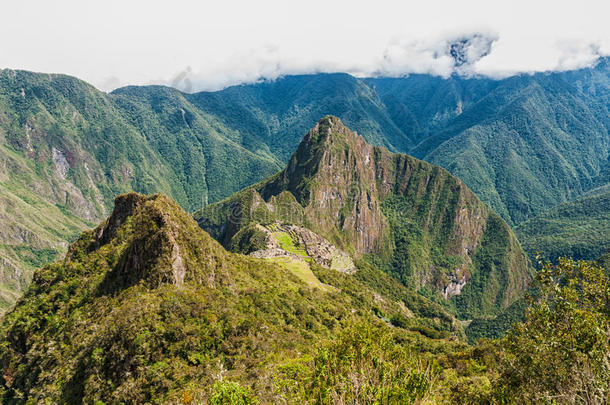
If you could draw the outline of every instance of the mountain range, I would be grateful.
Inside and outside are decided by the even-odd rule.
[[[595,67],[560,73],[544,73],[516,76],[501,80],[413,75],[401,78],[358,78],[345,74],[324,74],[293,76],[211,92],[188,94],[163,86],[125,87],[106,94],[73,77],[3,69],[0,73],[0,221],[0,299],[6,309],[26,287],[35,268],[60,257],[80,232],[101,220],[110,212],[115,195],[132,190],[144,193],[164,192],[189,212],[208,205],[281,170],[303,136],[323,115],[334,114],[373,145],[386,147],[389,151],[406,153],[441,166],[461,179],[480,199],[512,226],[542,215],[559,204],[574,200],[595,188],[606,185],[610,173],[608,123],[608,58],[602,58]],[[591,255],[598,252],[610,242],[601,237]],[[528,235],[520,231],[520,237],[528,247]],[[531,246],[530,252],[543,247]]]
[[[522,296],[531,278],[529,261],[506,222],[488,209],[462,182],[440,167],[371,145],[335,117],[326,116],[308,131],[284,170],[255,185],[198,211],[194,218],[165,195],[122,194],[115,199],[113,213],[95,229],[85,231],[69,248],[64,259],[38,270],[25,294],[0,322],[0,370],[0,394],[4,402],[43,401],[74,403],[105,401],[139,403],[209,401],[216,404],[257,399],[264,402],[301,401],[335,402],[346,396],[360,402],[371,396],[409,403],[424,398],[456,401],[443,386],[455,383],[450,376],[438,380],[430,369],[441,354],[454,370],[462,366],[451,357],[467,349],[464,326],[458,319],[499,314]],[[371,379],[369,394],[337,384],[334,380],[361,367],[361,375],[347,385],[355,388],[362,377],[368,379],[379,364],[364,357],[353,358],[354,363],[345,363],[344,348],[358,355],[359,345],[391,360],[396,368]],[[317,353],[317,346],[328,339],[342,341],[344,346],[329,346]],[[325,369],[334,350],[337,363],[330,376]],[[399,352],[410,345],[418,347],[416,352]],[[228,252],[206,230],[233,252]],[[427,288],[429,297],[417,292]]]
[[[6,311],[0,320],[0,396],[2,403],[321,403],[514,403],[604,401],[610,391],[608,298],[609,205],[608,60],[603,58],[595,67],[568,72],[516,76],[501,80],[416,75],[400,78],[357,78],[344,74],[301,75],[191,95],[163,86],[125,87],[106,94],[72,77],[2,69],[0,75],[0,298]],[[538,250],[550,261],[533,266]],[[567,255],[600,263],[559,258]]]
[[[523,315],[525,289],[532,288],[530,262],[507,223],[480,201],[459,179],[437,166],[369,144],[335,117],[326,116],[308,131],[284,170],[221,201],[209,205],[191,215],[165,195],[128,193],[117,196],[111,216],[73,241],[63,259],[37,270],[26,292],[0,320],[0,398],[7,403],[55,402],[62,403],[204,403],[217,404],[289,403],[420,403],[517,403],[551,395],[557,381],[582,369],[581,360],[591,352],[581,340],[602,328],[576,328],[581,319],[607,324],[607,314],[569,310],[592,292],[592,303],[607,300],[609,281],[594,263],[565,261],[558,268],[564,278],[547,287],[559,294],[570,287],[586,288],[581,295],[566,290],[568,303],[551,310],[545,300]],[[465,340],[491,333],[514,317],[526,321],[504,340],[468,345]],[[542,321],[571,347],[543,345],[544,356],[527,349],[553,337],[536,323]],[[548,362],[548,356],[564,356],[566,351],[571,356],[541,377],[537,361]],[[606,394],[603,369],[582,383]],[[578,396],[583,384],[562,382],[563,395]],[[572,267],[582,280],[565,278]],[[602,338],[601,353],[607,353],[607,339]],[[515,375],[514,361],[524,365]],[[558,322],[547,314],[558,314]]]

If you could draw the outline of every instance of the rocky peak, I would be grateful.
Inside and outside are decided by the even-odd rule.
[[[117,262],[109,265],[113,268],[107,274],[107,287],[112,290],[124,288],[134,284],[142,283],[153,289],[163,283],[182,285],[188,282],[211,285],[217,281],[217,274],[225,267],[228,260],[228,253],[200,227],[196,223],[178,204],[162,194],[147,196],[135,193],[128,193],[117,197],[112,215],[96,229],[89,233],[85,233],[70,249],[66,260],[86,260],[102,251],[104,256],[118,257]]]
[[[335,238],[333,242],[354,248],[354,253],[366,253],[377,251],[386,227],[377,197],[376,185],[375,148],[366,142],[363,138],[343,125],[339,118],[327,115],[319,121],[306,135],[283,172],[275,180],[262,186],[261,193],[266,200],[282,191],[290,191],[304,208],[315,229],[325,235],[341,233],[341,237]]]
[[[490,313],[508,305],[525,289],[529,278],[529,263],[510,228],[494,214],[459,180],[443,169],[404,154],[394,154],[384,148],[371,146],[360,136],[346,128],[337,117],[327,116],[318,122],[305,136],[284,171],[222,202],[210,206],[196,214],[200,225],[231,249],[231,240],[251,223],[268,224],[274,221],[283,224],[291,224],[308,229],[355,258],[372,257],[409,286],[418,289],[428,286],[440,292],[446,299],[455,298],[466,317],[476,312]],[[493,297],[484,302],[483,297]]]
[[[340,177],[349,175],[351,171],[349,167],[344,167],[347,161],[358,157],[364,149],[373,149],[359,135],[345,127],[339,118],[332,116],[325,116],[307,133],[291,158],[287,166],[274,183],[269,185],[263,192],[266,196],[275,194],[276,189],[286,189],[294,194],[298,201],[305,205],[308,201],[316,178],[320,180],[329,176],[334,182],[341,181]]]
[[[120,195],[115,198],[115,205],[112,213],[103,226],[99,228],[98,240],[100,246],[109,242],[115,235],[117,230],[125,223],[126,219],[130,217],[135,213],[136,209],[148,200],[146,196],[136,193],[128,193]]]

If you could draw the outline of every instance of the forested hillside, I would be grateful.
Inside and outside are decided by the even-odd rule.
[[[75,78],[10,70],[0,71],[0,235],[0,301],[3,308],[12,303],[36,267],[59,256],[79,231],[102,219],[116,194],[131,190],[147,193],[165,192],[188,210],[195,210],[281,170],[305,132],[326,114],[336,115],[373,145],[386,146],[391,152],[406,152],[445,168],[458,177],[511,226],[540,215],[560,203],[572,201],[593,188],[607,185],[609,169],[609,68],[607,57],[594,67],[570,72],[516,76],[501,80],[413,75],[401,78],[358,79],[346,74],[324,74],[292,76],[210,92],[187,94],[162,86],[128,87],[106,94]]]
[[[226,196],[279,169],[279,161],[268,151],[241,144],[231,131],[190,105],[179,92],[168,88],[150,88],[145,91],[146,97],[132,98],[126,88],[121,95],[108,95],[77,79],[65,76],[3,70],[0,74],[0,217],[0,307],[4,308],[13,302],[21,289],[27,285],[34,269],[57,258],[80,232],[106,215],[115,195],[125,191],[135,190],[148,193],[162,191],[170,195],[191,211]]]
[[[533,258],[538,252],[546,259],[555,261],[559,257],[565,256],[585,260],[594,260],[610,248],[610,187],[602,187],[591,191],[586,195],[571,202],[561,204],[545,213],[519,225],[516,230],[524,248]]]
[[[610,281],[593,263],[563,261],[556,267],[546,264],[536,279],[537,296],[532,302],[523,321],[505,339],[469,346],[464,343],[461,324],[441,308],[364,263],[357,264],[355,273],[349,274],[310,262],[310,275],[304,279],[302,271],[279,258],[262,259],[229,253],[198,226],[191,216],[164,195],[143,196],[134,193],[118,196],[111,216],[94,229],[83,233],[71,247],[63,260],[38,270],[26,293],[0,321],[0,398],[7,403],[99,403],[103,402],[244,404],[265,403],[440,403],[465,404],[562,402],[567,403],[603,403],[609,394],[608,341]]]

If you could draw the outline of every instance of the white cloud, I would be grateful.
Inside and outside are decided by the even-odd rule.
[[[454,34],[442,37],[423,40],[396,42],[390,43],[383,54],[383,58],[378,70],[373,74],[384,76],[400,76],[406,73],[424,73],[447,77],[455,73],[466,76],[474,74],[474,65],[480,60],[488,55],[491,51],[493,42],[498,39],[497,34],[488,32],[475,32],[471,33]]]
[[[606,22],[610,11],[607,0],[536,0],[463,0],[458,2],[446,0],[407,1],[315,0],[296,2],[281,0],[263,0],[256,2],[241,0],[208,1],[180,0],[165,2],[158,0],[90,0],[21,0],[3,3],[0,17],[0,67],[72,74],[107,90],[126,84],[173,83],[178,78],[177,87],[191,90],[215,89],[228,85],[298,73],[344,71],[362,76],[380,73],[397,76],[417,72],[446,76],[454,72],[499,77],[520,72],[575,68],[591,64],[598,54],[610,54],[610,25]],[[446,47],[461,36],[470,38],[464,49],[468,62],[457,67]]]

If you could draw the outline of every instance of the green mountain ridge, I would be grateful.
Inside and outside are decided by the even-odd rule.
[[[599,401],[608,396],[608,319],[606,305],[610,285],[602,270],[590,263],[565,261],[557,269],[546,265],[544,269],[564,278],[539,279],[541,292],[558,294],[556,299],[532,304],[524,320],[505,339],[469,346],[463,343],[462,325],[439,305],[427,300],[363,261],[356,261],[356,272],[349,274],[311,264],[311,275],[318,283],[307,282],[292,267],[271,259],[258,259],[228,252],[208,234],[179,205],[163,195],[146,196],[132,193],[118,196],[111,216],[96,228],[85,232],[71,245],[64,259],[36,271],[29,289],[0,321],[0,399],[5,403],[205,403],[214,404],[379,402],[384,403],[528,403],[560,397],[570,403],[586,392]],[[585,369],[587,379],[574,379]]]
[[[494,315],[509,305],[525,291],[530,277],[529,263],[516,238],[504,221],[489,209],[460,181],[442,169],[406,155],[392,154],[386,148],[373,147],[362,138],[348,129],[335,117],[325,117],[309,131],[293,155],[284,171],[227,199],[196,212],[195,216],[201,227],[226,246],[244,246],[244,241],[234,242],[255,224],[291,223],[309,228],[356,257],[369,260],[414,290],[427,290],[441,301],[448,298],[456,313],[465,318]]]
[[[424,75],[412,75],[401,78],[357,79],[345,74],[329,74],[289,76],[270,82],[231,87],[217,92],[193,94],[194,103],[222,120],[227,126],[237,128],[243,133],[258,134],[282,160],[287,159],[300,140],[295,134],[304,133],[323,115],[335,115],[374,145],[383,146],[395,152],[403,152],[444,167],[464,181],[481,199],[511,224],[517,224],[528,218],[540,214],[560,202],[571,200],[595,186],[610,153],[608,99],[609,91],[608,58],[600,60],[595,67],[571,72],[514,76],[503,80],[451,78],[445,79]]]
[[[539,252],[545,259],[554,261],[558,258],[565,256],[585,260],[595,260],[610,248],[610,188],[602,187],[590,191],[583,196],[571,202],[561,204],[541,215],[519,225],[515,230],[525,250],[533,257]]]
[[[0,260],[1,268],[0,305],[4,308],[14,302],[15,296],[27,285],[34,269],[66,252],[67,242],[106,215],[115,195],[132,189],[148,193],[161,191],[170,195],[188,209],[194,209],[227,195],[278,169],[280,164],[271,154],[248,149],[226,135],[232,132],[217,123],[212,117],[198,113],[178,91],[162,87],[146,90],[147,98],[134,100],[127,95],[108,95],[79,80],[67,76],[36,74],[22,71],[2,70],[0,74],[0,163],[3,169],[0,178],[0,236]]]
[[[571,201],[593,188],[607,185],[609,146],[608,127],[609,123],[608,58],[593,67],[570,72],[516,76],[502,80],[414,75],[402,78],[358,79],[346,74],[324,74],[289,76],[272,81],[232,87],[220,91],[187,94],[162,86],[131,86],[106,94],[77,79],[68,76],[42,74],[5,69],[0,72],[0,233],[0,307],[7,308],[28,282],[35,268],[60,256],[79,232],[102,219],[109,211],[115,195],[131,190],[145,193],[164,192],[190,211],[221,199],[281,169],[300,142],[300,136],[327,114],[335,115],[374,145],[386,146],[391,152],[405,152],[442,166],[465,182],[471,190],[512,226],[541,214],[559,203]]]

